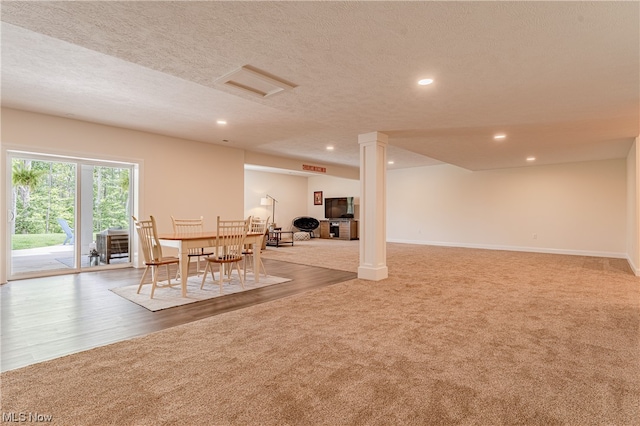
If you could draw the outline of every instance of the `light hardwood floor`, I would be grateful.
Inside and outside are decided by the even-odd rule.
[[[263,259],[269,274],[292,279],[288,282],[160,311],[153,312],[120,297],[108,290],[111,288],[138,283],[144,269],[131,268],[12,281],[0,287],[1,315],[1,338],[0,371],[10,370],[77,352],[146,334],[211,316],[356,278],[356,273],[296,264],[268,259]]]

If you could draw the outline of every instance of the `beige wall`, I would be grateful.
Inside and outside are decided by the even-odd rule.
[[[320,167],[324,167],[326,175],[352,179],[359,179],[359,169],[355,167],[349,167],[318,163],[310,161],[286,158],[259,153],[247,151],[245,157],[245,164],[275,168],[297,172],[305,171],[302,165],[307,165]]]
[[[260,205],[260,198],[268,194],[277,199],[276,212],[277,225],[290,230],[294,218],[301,216],[310,216],[320,220],[324,219],[324,205],[315,206],[313,200],[313,192],[318,191],[323,191],[323,197],[333,197],[352,196],[356,197],[356,203],[359,203],[359,180],[324,175],[308,177],[285,174],[245,170],[245,216],[252,215],[262,217],[270,216],[272,211],[271,206],[265,207]],[[356,218],[358,211],[358,206],[356,206]]]
[[[308,179],[308,188],[310,196],[308,207],[308,215],[320,220],[325,219],[324,208],[324,198],[341,197],[355,197],[354,218],[359,219],[360,189],[360,184],[359,177],[352,179],[328,176],[315,176]],[[313,193],[317,191],[323,191],[323,205],[317,206],[313,204]]]
[[[0,142],[0,225],[0,284],[6,283],[7,279],[7,269],[8,254],[11,249],[10,245],[6,238],[8,230],[6,224],[8,224],[7,211],[9,207],[7,204],[7,192],[9,189],[10,182],[7,182],[6,175],[7,175],[6,166],[6,162],[4,146],[2,139],[2,116],[0,116]]]
[[[388,177],[387,233],[389,241],[505,249],[626,257],[626,165],[624,159],[473,172],[449,165],[445,165],[390,171]]]
[[[439,244],[626,257],[640,274],[640,237],[639,154],[637,141],[626,159],[474,172],[446,165],[388,171],[387,240],[423,244]],[[213,223],[217,214],[227,217],[269,216],[272,209],[260,206],[260,198],[268,193],[277,199],[276,216],[279,225],[289,229],[292,219],[303,214],[324,219],[324,206],[313,206],[313,191],[323,191],[323,197],[355,196],[357,200],[356,217],[359,211],[360,184],[358,175],[347,168],[334,169],[337,176],[325,175],[306,177],[249,171],[244,171],[243,163],[297,169],[302,164],[230,148],[27,112],[3,109],[0,143],[2,158],[0,220],[6,224],[6,192],[9,186],[5,179],[6,149],[14,149],[139,163],[142,174],[140,216],[157,216],[161,232],[170,229],[170,215],[189,217],[204,215],[207,223]],[[6,280],[5,262],[0,262],[0,283]],[[6,229],[4,225],[0,230],[4,260]]]
[[[294,218],[307,214],[308,195],[307,190],[307,178],[303,176],[298,176],[274,173],[245,170],[245,188],[244,207],[245,217],[251,215],[266,218],[272,215],[272,206],[260,206],[260,199],[268,194],[278,201],[275,206],[276,225],[284,230],[290,230]]]
[[[636,275],[640,276],[640,151],[638,146],[640,138],[637,138],[629,153],[627,159],[627,224],[629,231],[627,235],[627,247],[628,259]]]
[[[387,240],[392,241],[425,244],[437,244],[617,257],[637,257],[637,250],[629,256],[627,218],[628,179],[637,179],[637,173],[628,171],[627,163],[631,159],[612,160],[476,172],[472,172],[449,165],[444,165],[388,171]],[[307,178],[306,201],[307,215],[320,219],[324,219],[324,206],[313,206],[313,191],[323,191],[323,197],[355,196],[359,205],[360,185],[358,180],[322,175]],[[246,174],[247,192],[260,188],[259,192],[277,182],[278,190],[300,194],[299,177],[253,172],[254,178]],[[259,210],[257,193],[244,201],[248,207],[252,201]]]
[[[7,186],[4,170],[6,166],[6,149],[13,149],[108,160],[120,160],[140,164],[141,175],[139,217],[147,217],[152,214],[157,218],[160,232],[171,230],[170,216],[189,217],[205,216],[205,223],[214,224],[216,215],[228,217],[244,217],[244,151],[231,148],[106,126],[68,119],[2,108],[1,122],[2,126],[2,182],[0,198],[5,202]],[[3,253],[6,249],[6,227],[2,226],[1,237]],[[0,278],[4,283],[6,279],[5,262],[1,261]],[[3,225],[7,223],[6,207],[0,213]]]

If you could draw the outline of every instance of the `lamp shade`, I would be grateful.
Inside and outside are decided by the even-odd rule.
[[[260,199],[260,205],[264,206],[271,205],[272,203],[270,198],[264,197]]]

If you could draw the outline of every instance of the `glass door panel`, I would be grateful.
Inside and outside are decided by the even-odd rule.
[[[82,242],[83,246],[81,258],[83,262],[82,266],[86,267],[130,263],[129,249],[130,245],[129,225],[130,221],[130,185],[131,167],[117,167],[87,164],[82,166],[83,195],[82,200],[82,221],[83,225]]]
[[[65,158],[36,154],[12,152],[8,157],[12,186],[9,203],[11,209],[8,235],[10,239],[11,253],[8,278],[13,279],[73,272],[89,269],[130,266],[130,238],[132,179],[134,165],[91,160]]]
[[[10,224],[11,252],[10,275],[17,276],[24,274],[31,275],[39,272],[76,269],[75,238],[76,166],[73,162],[50,161],[28,156],[9,156],[12,179]]]

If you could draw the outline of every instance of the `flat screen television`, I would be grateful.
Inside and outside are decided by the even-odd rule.
[[[340,197],[338,198],[325,198],[325,219],[350,218],[354,218],[354,197]]]

